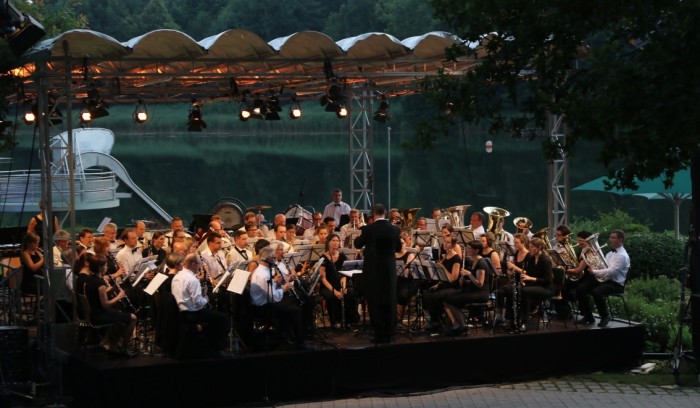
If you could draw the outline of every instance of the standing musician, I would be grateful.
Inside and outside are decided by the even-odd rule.
[[[342,269],[343,264],[347,259],[344,253],[339,252],[340,244],[340,239],[338,235],[334,233],[327,238],[325,246],[325,252],[319,262],[322,262],[319,271],[321,276],[319,293],[326,301],[326,306],[332,327],[337,328],[347,328],[352,324],[356,324],[358,319],[357,306],[357,301],[355,293],[348,286],[349,281],[347,277],[339,273]],[[340,324],[344,321],[345,327]]]
[[[233,244],[232,248],[227,257],[227,262],[230,266],[233,263],[240,263],[240,262],[252,260],[253,256],[252,252],[248,248],[248,235],[245,231],[237,230],[233,234]]]
[[[190,253],[185,257],[183,266],[177,266],[181,268],[172,280],[171,290],[179,309],[181,316],[186,323],[192,325],[201,325],[206,336],[210,355],[215,356],[222,356],[226,343],[226,337],[230,329],[229,320],[226,315],[217,311],[207,308],[208,298],[203,294],[200,279],[193,271],[199,271],[201,267],[200,255]]]
[[[167,253],[164,246],[166,239],[164,233],[160,231],[155,231],[153,235],[149,245],[144,248],[142,252],[142,257],[146,258],[151,256],[155,256],[156,258],[155,262],[156,266],[160,266],[165,260]]]
[[[462,258],[453,247],[454,237],[448,236],[443,240],[443,245],[446,252],[444,257],[441,261],[442,266],[446,269],[448,276],[448,282],[439,282],[432,286],[423,295],[423,305],[430,318],[430,322],[424,329],[429,332],[434,332],[439,330],[442,326],[440,320],[441,313],[443,309],[443,300],[460,292],[460,283],[459,279],[462,266]]]
[[[87,263],[91,274],[83,281],[84,285],[78,288],[79,293],[85,295],[90,306],[90,318],[93,323],[98,325],[105,324],[119,324],[123,326],[123,330],[113,333],[113,336],[108,337],[108,342],[105,349],[113,353],[126,357],[133,357],[137,353],[128,350],[128,343],[135,326],[137,319],[133,313],[121,312],[115,308],[116,304],[126,297],[125,292],[120,290],[117,294],[110,298],[108,292],[119,289],[109,288],[103,276],[106,271],[106,257],[102,255],[87,255]]]
[[[351,212],[351,207],[346,203],[342,201],[342,189],[335,189],[332,193],[332,201],[324,207],[323,215],[324,219],[331,216],[334,220],[333,228],[333,232],[336,226],[340,225],[342,215],[347,215]]]
[[[392,342],[396,324],[397,311],[396,309],[397,301],[396,297],[397,289],[396,261],[395,253],[400,251],[402,247],[399,228],[391,224],[385,219],[386,209],[383,204],[376,204],[373,208],[374,223],[361,228],[362,233],[354,242],[355,248],[360,249],[364,248],[363,256],[362,281],[362,292],[367,302],[371,322],[373,327],[375,343],[388,343]]]
[[[293,287],[292,280],[282,276],[279,270],[274,270],[276,266],[273,247],[266,246],[259,251],[257,265],[251,277],[250,295],[255,314],[262,317],[271,316],[277,316],[284,332],[292,332],[295,347],[300,350],[305,350],[314,348],[306,344],[302,313],[302,309],[297,299],[289,293]]]
[[[43,276],[45,259],[39,247],[40,241],[40,236],[33,232],[27,232],[22,240],[20,258],[22,269],[21,290],[23,294],[37,294],[39,284],[35,276]]]
[[[517,285],[520,280],[520,275],[525,272],[526,266],[530,263],[531,257],[529,249],[529,239],[527,235],[522,233],[517,233],[514,235],[515,253],[512,260],[507,261],[507,277],[511,283],[503,283],[503,275],[497,278],[497,287],[496,296],[497,314],[494,322],[494,326],[504,323],[504,316],[509,316],[508,318],[511,322],[512,329],[516,327],[516,322],[513,322],[513,308],[518,306],[513,306],[513,294],[516,289],[513,285]],[[508,306],[508,313],[504,314],[506,306]]]
[[[465,305],[476,303],[484,303],[488,301],[489,297],[489,283],[490,279],[487,275],[490,269],[485,258],[481,256],[483,239],[482,241],[474,240],[468,243],[466,248],[467,256],[473,260],[470,266],[465,264],[466,268],[461,269],[460,274],[462,278],[459,292],[445,298],[443,302],[446,314],[451,321],[452,325],[448,332],[451,335],[458,335],[462,333],[466,330],[466,323],[463,315],[459,309]]]
[[[406,229],[401,232],[402,247],[401,251],[395,254],[397,261],[402,261],[404,265],[403,273],[397,276],[397,317],[399,322],[402,322],[410,300],[410,298],[416,295],[418,291],[418,287],[412,276],[410,268],[412,263],[416,256],[413,252],[410,252],[406,249],[411,247],[411,235]]]
[[[625,233],[621,230],[613,230],[610,235],[609,242],[611,249],[604,257],[609,268],[593,270],[591,274],[585,275],[576,290],[579,308],[582,318],[576,323],[585,324],[591,324],[595,322],[588,299],[588,295],[593,296],[600,318],[598,326],[602,328],[607,326],[610,320],[605,297],[609,295],[624,292],[624,287],[630,266],[630,258],[624,247]],[[591,248],[587,250],[595,250]]]

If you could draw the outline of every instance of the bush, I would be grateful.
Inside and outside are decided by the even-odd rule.
[[[681,286],[677,280],[662,276],[657,278],[640,278],[628,283],[626,287],[626,298],[631,320],[644,324],[647,336],[645,352],[663,352],[672,351],[677,336],[679,305]],[[690,347],[691,340],[690,333],[690,328],[686,326],[682,335],[684,347]],[[612,301],[616,316],[622,316],[622,307],[621,302]]]
[[[574,234],[584,230],[593,233],[599,233],[598,239],[601,245],[607,242],[611,231],[615,229],[623,230],[627,235],[635,233],[649,233],[650,231],[648,227],[634,218],[622,210],[617,209],[608,213],[597,213],[597,220],[592,220],[582,217],[576,217],[570,225],[570,229]]]
[[[631,267],[628,276],[628,280],[640,277],[645,277],[649,278],[661,276],[666,276],[672,278],[678,278],[679,274],[679,269],[684,265],[685,261],[683,258],[684,253],[684,241],[675,238],[671,233],[634,233],[626,235],[625,247],[630,257]]]

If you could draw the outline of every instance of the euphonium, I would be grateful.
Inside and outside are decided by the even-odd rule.
[[[532,223],[528,218],[524,217],[516,217],[513,221],[513,222],[517,229],[516,233],[523,233],[524,230],[527,229],[531,228],[533,224]]]
[[[590,266],[592,270],[608,269],[608,265],[606,261],[601,247],[598,242],[599,233],[596,233],[585,239],[588,246],[582,251],[582,255],[586,263]],[[606,277],[600,277],[596,276],[596,279],[600,282],[605,282],[610,278]]]
[[[549,233],[549,227],[546,227],[539,230],[533,234],[533,238],[538,238],[542,239],[543,242],[546,250],[552,249],[551,240],[550,242]]]
[[[451,224],[454,228],[460,228],[464,227],[464,215],[466,211],[470,205],[466,204],[464,205],[460,205],[449,207],[444,210],[448,213],[450,218]]]
[[[404,209],[400,210],[401,215],[404,221],[403,224],[399,226],[404,227],[413,228],[416,220],[416,215],[418,211],[422,208],[412,208],[410,209]]]
[[[504,209],[496,207],[484,207],[483,210],[488,216],[489,219],[487,231],[493,233],[496,237],[500,232],[501,228],[499,227],[501,219],[509,216],[510,212]]]

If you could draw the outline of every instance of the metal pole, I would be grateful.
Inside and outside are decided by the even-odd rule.
[[[391,127],[387,127],[387,136],[388,144],[387,142],[388,160],[387,183],[388,192],[387,205],[388,209],[392,208],[391,205]]]

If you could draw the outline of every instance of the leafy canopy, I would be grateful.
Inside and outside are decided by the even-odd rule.
[[[674,172],[687,166],[696,152],[698,143],[700,77],[695,73],[700,57],[700,5],[696,2],[676,0],[603,1],[597,0],[582,2],[563,0],[536,2],[525,0],[431,0],[437,18],[445,22],[466,41],[478,41],[481,45],[475,51],[466,47],[455,47],[450,51],[452,58],[472,57],[478,59],[478,67],[463,75],[443,75],[426,83],[426,95],[450,114],[422,124],[417,133],[417,144],[427,147],[459,120],[475,123],[487,122],[492,132],[541,137],[550,113],[564,116],[567,128],[565,143],[561,145],[543,136],[546,156],[551,159],[562,149],[564,153],[573,152],[578,140],[594,140],[603,143],[598,160],[609,169],[615,187],[634,187],[634,176],[644,179],[665,175],[669,179]]]

